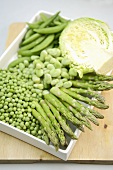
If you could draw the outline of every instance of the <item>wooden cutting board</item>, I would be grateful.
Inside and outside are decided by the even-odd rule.
[[[99,120],[100,125],[97,127],[94,125],[92,125],[93,131],[91,131],[87,129],[85,129],[85,133],[82,133],[73,150],[67,162],[86,163],[90,163],[109,164],[113,164],[113,103],[112,105],[113,99],[113,90],[109,91],[103,92],[104,97],[105,95],[106,103],[109,104],[109,109],[103,111],[99,110],[97,110],[105,116],[104,120]],[[63,162],[63,161],[50,154],[22,141],[13,137],[2,132],[0,132],[0,162],[7,163],[23,163],[44,162]],[[23,28],[26,25],[23,23],[15,23],[10,26],[7,39],[6,46],[8,47],[10,44]]]

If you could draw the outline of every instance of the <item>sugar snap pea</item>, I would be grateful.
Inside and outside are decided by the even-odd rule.
[[[66,27],[67,23],[62,23],[64,24],[61,24],[57,26],[50,27],[44,28],[34,29],[34,33],[35,32],[42,34],[50,34],[57,33],[61,31]]]
[[[31,52],[32,52],[35,53],[33,52],[38,52],[42,50],[51,44],[54,39],[55,35],[53,34],[51,34],[47,36],[44,41],[43,41],[38,45],[31,50]]]
[[[39,36],[40,38],[40,34],[34,34],[32,35],[22,42],[21,45],[22,46],[32,42],[38,38]]]
[[[13,61],[8,65],[8,69],[11,68],[15,67],[17,65],[22,62],[24,62],[24,60],[32,61],[31,60],[31,58],[29,57],[21,57],[23,58],[19,58]]]
[[[31,56],[35,53],[31,52],[31,50],[24,50],[26,51],[22,50],[20,50],[19,49],[18,54],[24,57],[27,56]],[[38,55],[38,54],[37,53],[37,55]]]
[[[60,11],[58,12],[47,19],[44,23],[40,25],[40,28],[45,28],[47,26],[59,15]]]
[[[30,50],[24,50],[26,51],[22,50],[19,50],[18,53],[19,55],[26,56],[30,56],[36,54],[38,55],[39,52],[49,46],[53,41],[55,36],[53,35],[55,34],[51,34],[44,39],[46,40],[44,40],[39,44],[37,46]]]
[[[24,37],[24,39],[26,39],[30,37],[34,32],[32,29],[29,29],[26,33]]]
[[[34,47],[40,43],[45,39],[45,36],[42,36],[40,37],[34,41],[20,48],[20,50],[28,50]]]

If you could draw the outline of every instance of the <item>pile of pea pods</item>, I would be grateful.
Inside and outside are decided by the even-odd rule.
[[[58,47],[59,45],[59,37],[63,29],[66,27],[70,20],[67,20],[63,18],[60,16],[60,12],[57,12],[57,13],[48,18],[47,16],[42,13],[40,15],[40,19],[34,23],[27,23],[28,25],[28,29],[25,36],[24,36],[23,40],[20,45],[20,48],[18,52],[19,55],[24,56],[38,55],[43,49],[47,48],[51,48]]]

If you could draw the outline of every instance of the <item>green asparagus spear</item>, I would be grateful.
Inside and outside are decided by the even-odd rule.
[[[50,92],[59,98],[63,101],[67,102],[68,103],[79,111],[84,115],[87,115],[88,119],[90,119],[90,122],[91,120],[94,124],[99,125],[98,121],[96,119],[90,112],[87,107],[86,107],[82,104],[81,104],[76,100],[71,97],[67,94],[62,91],[57,87],[52,87],[50,90]]]
[[[42,137],[42,138],[46,143],[48,146],[50,144],[50,140],[47,134],[44,130],[43,126],[41,124]]]
[[[94,91],[90,89],[74,88],[70,88],[70,90],[79,94],[82,94],[90,98],[92,97],[98,100],[99,102],[104,103],[105,101],[104,97],[100,94],[99,93]]]
[[[69,120],[74,124],[80,126],[78,125],[82,125],[82,124],[78,119],[74,117],[72,113],[67,110],[69,109],[65,109],[67,108],[56,98],[55,97],[54,100],[55,101],[54,106],[56,105],[56,107],[59,111],[60,109],[62,113],[65,118]],[[51,95],[49,96],[52,98],[54,97],[50,94],[48,94],[46,96],[45,94],[45,99],[47,99],[47,96]],[[55,100],[56,99],[56,102]]]
[[[46,132],[44,132],[42,138],[46,143],[48,146],[50,144],[50,140]]]
[[[52,104],[54,105],[52,106],[55,106],[58,110],[59,111],[60,111],[63,116],[68,120],[70,120],[75,126],[76,124],[76,127],[80,129],[80,130],[84,132],[83,125],[82,127],[82,122],[81,122],[75,117],[73,115],[59,100],[59,99],[50,93],[45,95],[44,94],[44,98]]]
[[[89,108],[88,108],[90,112],[91,114],[92,112],[92,116],[93,114],[96,118],[100,119],[103,119],[105,117],[97,111],[93,109]]]
[[[85,89],[92,89],[96,91],[100,91],[109,90],[113,88],[113,84],[106,83],[96,84],[97,85],[93,84],[79,80],[74,81],[76,80],[72,81],[74,80],[71,81],[74,87],[77,87]]]
[[[62,103],[65,105],[72,113],[73,111],[73,113],[78,119],[82,121],[85,126],[91,130],[92,130],[90,122],[84,117],[74,108],[67,103],[65,102]]]
[[[47,103],[54,115],[60,124],[63,130],[73,139],[77,139],[76,135],[75,135],[71,129],[66,123],[64,119],[62,117],[59,112],[56,108],[57,107],[54,107],[51,103],[50,105],[50,101],[49,103],[47,99],[46,101]]]
[[[82,78],[82,80],[95,81],[113,81],[113,75],[109,75],[95,74],[84,74]]]
[[[36,109],[42,116],[45,120],[46,121],[47,121],[51,129],[56,133],[56,131],[51,122],[49,118],[39,103],[35,102]]]
[[[60,126],[60,124],[56,121],[55,117],[50,110],[48,106],[44,100],[41,100],[40,103],[45,112],[51,121],[51,122],[55,129],[60,141],[60,142],[63,147],[66,143],[66,139],[63,131]]]
[[[57,151],[59,147],[59,141],[57,137],[56,139],[56,136],[54,132],[55,131],[52,131],[50,127],[49,127],[47,122],[46,121],[39,112],[38,112],[34,109],[32,109],[32,113],[35,118],[39,120],[39,121],[43,127],[45,131],[48,135],[48,136],[53,144],[55,146],[56,150]]]
[[[103,109],[108,109],[109,106],[105,105],[104,103],[101,103],[95,100],[91,99],[90,99],[87,97],[81,96],[83,95],[77,94],[77,93],[72,91],[69,89],[64,88],[60,88],[60,90],[66,93],[72,97],[80,101],[82,101],[90,105],[92,105],[98,108]]]

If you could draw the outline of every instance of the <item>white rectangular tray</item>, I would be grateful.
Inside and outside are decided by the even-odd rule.
[[[68,158],[76,142],[76,140],[71,140],[70,139],[69,144],[66,149],[60,148],[57,152],[55,149],[51,144],[49,146],[43,141],[23,131],[16,128],[1,121],[0,122],[0,131],[2,131],[21,140],[45,151],[61,159],[66,161]],[[0,58],[0,68],[4,68],[13,60],[17,58],[17,51],[19,47],[19,45],[23,38],[27,30],[28,26],[26,25],[25,27],[17,37],[11,44],[3,54]],[[28,22],[32,23],[36,21],[40,18],[40,13],[44,13],[48,16],[50,16],[54,14],[44,11],[40,11]],[[76,137],[80,137],[79,136],[81,132],[77,129],[72,129],[75,130]]]

